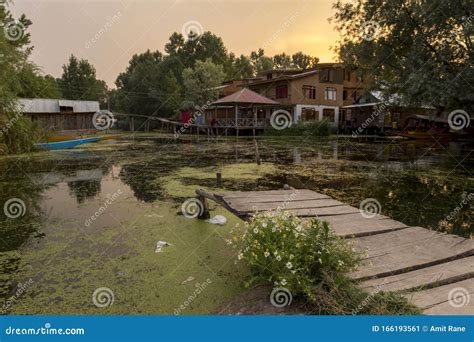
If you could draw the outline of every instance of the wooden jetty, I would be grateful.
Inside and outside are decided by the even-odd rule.
[[[420,227],[411,227],[382,215],[369,218],[362,216],[360,210],[324,195],[310,190],[286,189],[288,190],[212,193],[197,189],[196,193],[204,204],[205,211],[203,217],[207,216],[207,199],[213,200],[243,220],[247,220],[256,212],[284,210],[301,217],[316,217],[329,223],[338,235],[354,241],[357,249],[367,252],[363,265],[350,276],[370,293],[376,291],[389,291],[400,292],[427,314],[460,315],[474,315],[474,241],[457,236],[434,231]]]

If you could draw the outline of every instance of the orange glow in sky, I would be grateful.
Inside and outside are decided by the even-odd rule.
[[[289,54],[299,51],[319,57],[322,62],[335,61],[336,57],[332,49],[336,45],[339,35],[328,21],[333,14],[332,3],[336,0],[138,0],[15,0],[10,9],[16,17],[23,13],[34,22],[29,30],[35,48],[32,59],[47,73],[59,78],[62,72],[61,68],[71,54],[87,59],[96,67],[98,76],[112,86],[119,73],[125,70],[132,55],[146,51],[147,49],[164,51],[164,46],[173,32],[182,32],[185,23],[201,26],[204,31],[210,31],[222,38],[229,52],[248,55],[253,50],[264,47],[267,55],[285,52]]]

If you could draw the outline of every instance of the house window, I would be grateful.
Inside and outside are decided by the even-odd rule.
[[[286,85],[281,85],[276,87],[276,99],[288,98],[288,86]]]
[[[347,69],[345,69],[344,72],[344,78],[346,81],[350,81],[351,79],[351,71]]]
[[[272,79],[272,73],[267,73],[266,78],[268,80]]]
[[[316,99],[316,87],[307,85],[305,85],[304,84],[303,89],[304,98],[309,99]]]
[[[347,98],[347,90],[343,90],[343,100],[346,100]]]
[[[319,113],[313,108],[303,108],[302,111],[301,116],[301,120],[304,121],[315,121],[319,120]]]
[[[335,122],[335,113],[334,109],[323,109],[323,120],[326,120],[330,122]]]
[[[335,101],[336,99],[336,88],[328,87],[325,90],[325,100],[330,100]]]
[[[334,70],[332,69],[322,69],[321,72],[320,77],[320,81],[323,82],[333,82],[334,78]]]

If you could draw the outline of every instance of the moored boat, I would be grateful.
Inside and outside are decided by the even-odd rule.
[[[46,150],[70,149],[82,144],[94,142],[98,141],[101,137],[93,137],[89,138],[86,138],[70,140],[56,142],[44,143],[39,143],[34,145],[36,148]]]

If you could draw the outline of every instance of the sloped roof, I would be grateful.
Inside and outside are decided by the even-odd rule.
[[[278,103],[247,88],[243,88],[243,89],[232,94],[222,98],[212,103],[212,105],[225,104],[250,104],[273,105],[277,105]]]

